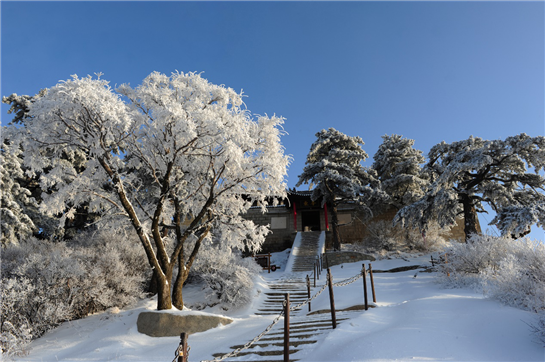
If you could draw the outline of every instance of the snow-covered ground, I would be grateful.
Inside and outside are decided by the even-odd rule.
[[[303,361],[541,361],[545,361],[545,351],[534,339],[528,323],[533,323],[535,316],[531,313],[503,305],[495,301],[486,299],[480,294],[468,289],[445,289],[435,282],[435,274],[413,271],[397,273],[378,273],[374,275],[377,297],[377,307],[364,311],[346,312],[341,316],[351,318],[339,324],[337,328],[319,336],[318,343],[301,346],[302,350],[290,357]],[[19,360],[33,361],[172,361],[179,342],[179,337],[155,338],[138,333],[136,323],[138,313],[155,308],[155,300],[147,300],[132,309],[118,311],[114,310],[65,324],[32,343],[29,355]],[[256,316],[254,313],[264,299],[268,282],[284,276],[283,268],[273,273],[263,273],[256,284],[256,297],[252,304],[236,311],[208,309],[204,312],[229,316],[235,320],[232,324],[189,336],[190,361],[211,360],[213,353],[230,351],[230,346],[243,344],[255,337],[273,320],[275,316]],[[337,310],[363,303],[362,279],[352,284],[334,289]],[[429,264],[429,255],[407,259],[384,260],[373,262],[373,270],[384,270],[406,265]],[[331,268],[335,282],[354,276],[361,270],[361,262]],[[329,309],[328,293],[322,293],[312,304],[313,310]],[[184,289],[185,301],[198,300],[199,289],[194,287]],[[273,262],[284,267],[287,253],[274,254]],[[325,278],[320,278],[321,285]]]

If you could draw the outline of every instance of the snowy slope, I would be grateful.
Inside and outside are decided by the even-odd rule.
[[[305,361],[545,361],[544,349],[534,341],[528,323],[533,323],[534,314],[502,305],[470,290],[462,289],[445,289],[434,281],[434,273],[421,273],[413,270],[399,273],[375,273],[377,307],[367,311],[345,312],[338,314],[351,319],[342,322],[336,329],[322,335],[318,343],[306,346],[291,357]],[[19,360],[34,361],[172,361],[179,341],[179,337],[155,338],[139,334],[135,326],[138,313],[155,307],[154,300],[149,300],[130,310],[105,313],[65,324],[31,344],[30,355]],[[232,324],[189,336],[190,362],[211,359],[214,352],[229,351],[230,346],[245,343],[261,333],[275,316],[257,316],[253,314],[264,299],[268,281],[279,279],[283,272],[263,273],[256,287],[256,298],[252,304],[240,310],[227,312],[210,309],[205,312],[227,315],[235,320]],[[362,279],[352,284],[334,289],[337,310],[363,303]],[[373,270],[384,270],[402,266],[427,263],[429,256],[406,260],[398,259],[373,262]],[[331,268],[335,282],[356,275],[361,268],[361,262]],[[312,304],[313,310],[329,309],[328,293],[322,293]],[[183,292],[189,301],[198,299],[199,289],[189,288]],[[275,264],[285,263],[285,254],[276,255]]]

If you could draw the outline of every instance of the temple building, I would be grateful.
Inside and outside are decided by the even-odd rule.
[[[326,249],[332,246],[332,237],[330,229],[331,216],[328,212],[328,204],[322,206],[320,201],[311,201],[311,191],[291,191],[287,192],[287,198],[281,201],[279,205],[267,207],[267,212],[263,214],[260,207],[252,207],[243,217],[251,220],[260,225],[270,225],[271,232],[267,237],[262,249],[265,252],[275,252],[291,248],[297,232],[326,231]],[[338,206],[337,210],[341,243],[355,243],[363,240],[367,233],[366,224],[376,221],[392,221],[398,210],[391,209],[381,214],[376,215],[365,224],[365,216],[352,205],[348,204]],[[462,223],[457,223],[448,233],[447,237],[461,241],[465,240],[465,235]],[[479,231],[481,226],[477,225]]]

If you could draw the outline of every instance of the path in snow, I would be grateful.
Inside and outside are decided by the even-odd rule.
[[[286,294],[289,294],[290,303],[289,344],[290,361],[298,361],[293,355],[300,351],[306,345],[311,345],[317,343],[321,335],[333,329],[330,312],[315,314],[310,313],[307,301],[309,297],[306,281],[306,276],[313,277],[316,258],[321,254],[320,232],[306,232],[299,235],[300,239],[290,256],[291,260],[290,273],[286,273],[283,277],[268,282],[269,292],[265,293],[266,297],[255,314],[263,316],[274,315],[278,316],[283,313]],[[283,362],[284,346],[284,319],[282,316],[269,332],[248,348],[243,345],[230,346],[234,350],[243,348],[236,356],[224,359],[225,361],[266,362]],[[324,292],[325,277],[321,284],[310,288],[310,296],[316,296]],[[224,356],[227,352],[213,353],[215,358]],[[347,319],[347,317],[336,318],[337,324]]]

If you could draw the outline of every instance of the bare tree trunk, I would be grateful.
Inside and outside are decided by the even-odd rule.
[[[195,260],[202,242],[211,230],[212,226],[211,224],[205,228],[199,236],[191,253],[189,257],[187,262],[184,261],[184,256],[183,249],[178,255],[178,262],[180,270],[176,278],[173,289],[173,302],[176,308],[183,309],[184,304],[183,301],[182,289],[183,285],[187,279],[193,263]]]
[[[341,248],[340,236],[338,223],[337,206],[338,205],[333,204],[332,207],[332,211],[333,241],[333,246],[334,250],[340,250]]]
[[[470,237],[474,234],[478,233],[476,225],[477,225],[477,215],[475,207],[471,201],[471,199],[468,194],[461,194],[461,199],[463,207],[464,221],[465,242],[467,243]]]
[[[157,283],[158,287],[158,291],[157,296],[158,294],[157,310],[165,310],[172,309],[172,300],[170,292],[170,281],[166,279],[164,275],[162,276],[158,274]]]
[[[108,153],[103,157],[99,157],[100,164],[112,179],[117,188],[117,194],[125,211],[126,211],[133,226],[143,246],[151,268],[156,276],[158,291],[158,301],[157,310],[172,309],[172,300],[170,292],[170,283],[153,249],[149,239],[145,232],[143,227],[136,213],[125,192],[123,183],[119,176],[110,166],[108,162],[109,158]]]
[[[154,270],[148,284],[146,292],[152,294],[150,295],[154,295],[158,293],[158,289],[157,274],[155,270]]]
[[[184,306],[182,288],[183,290],[183,285],[187,279],[189,272],[186,268],[182,257],[181,256],[178,264],[179,268],[178,274],[173,287],[172,294],[173,304],[177,309],[182,310]],[[182,255],[180,252],[180,256]]]

